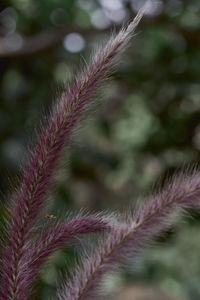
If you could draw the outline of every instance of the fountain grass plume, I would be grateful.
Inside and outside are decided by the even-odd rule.
[[[58,296],[59,300],[89,300],[99,296],[101,283],[104,276],[108,274],[129,260],[137,257],[143,250],[147,246],[157,237],[161,235],[174,221],[174,214],[181,210],[199,208],[200,206],[200,175],[198,171],[194,170],[191,174],[181,174],[175,177],[168,183],[163,191],[154,196],[138,208],[134,213],[125,216],[124,221],[115,226],[109,235],[99,247],[93,256],[89,257],[79,268],[76,268],[72,281],[66,282],[58,292]]]
[[[66,281],[57,293],[59,300],[89,300],[98,297],[102,279],[108,274],[130,259],[138,256],[143,250],[147,246],[165,231],[174,221],[174,215],[183,210],[199,208],[200,200],[200,173],[195,169],[191,172],[186,172],[172,178],[161,192],[152,196],[133,213],[126,214],[122,219],[113,221],[113,218],[102,215],[79,216],[67,222],[54,222],[42,231],[40,237],[33,239],[34,231],[38,216],[44,207],[53,185],[55,172],[59,164],[65,146],[69,141],[81,119],[93,103],[92,100],[99,88],[111,74],[119,56],[123,51],[131,38],[145,11],[148,6],[148,1],[144,8],[139,12],[134,20],[120,30],[118,34],[110,38],[105,46],[98,50],[91,62],[71,84],[67,85],[52,110],[46,124],[42,126],[38,142],[31,152],[28,161],[23,171],[23,181],[15,196],[13,203],[8,209],[10,215],[7,219],[8,228],[7,237],[7,242],[3,248],[2,261],[0,300],[27,300],[31,295],[32,285],[44,264],[55,251],[67,246],[77,238],[85,234],[109,232],[100,242],[93,255],[89,256],[80,266],[76,266],[76,270],[71,280]]]
[[[134,31],[142,17],[144,11],[142,10],[130,24],[121,30],[116,36],[111,38],[104,47],[96,54],[91,63],[84,72],[69,85],[66,87],[57,103],[53,108],[51,115],[45,127],[41,129],[41,134],[35,147],[30,154],[29,161],[25,167],[23,173],[23,180],[20,188],[15,197],[14,205],[11,209],[12,215],[12,220],[9,226],[9,241],[4,250],[2,277],[3,279],[0,299],[16,300],[20,299],[17,291],[21,290],[19,278],[20,269],[24,267],[22,259],[28,250],[28,242],[30,238],[32,230],[37,220],[38,214],[44,206],[51,189],[53,183],[55,171],[63,151],[64,146],[66,145],[80,120],[82,116],[92,104],[92,99],[99,87],[108,77],[117,58],[122,52],[125,47],[132,36]]]
[[[51,224],[51,228],[44,228],[42,233],[40,239],[35,242],[25,253],[21,258],[21,267],[19,271],[18,278],[19,281],[17,297],[22,300],[27,299],[31,292],[32,284],[37,277],[43,266],[47,262],[51,255],[55,253],[56,251],[66,247],[72,244],[75,240],[83,235],[95,233],[100,233],[107,232],[109,228],[109,224],[111,219],[94,215],[89,217],[81,218],[77,217],[68,222],[59,222]]]

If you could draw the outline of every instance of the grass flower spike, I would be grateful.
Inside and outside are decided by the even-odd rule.
[[[39,240],[34,244],[30,248],[21,258],[22,262],[18,277],[20,284],[18,287],[18,295],[19,299],[27,299],[27,297],[31,292],[31,285],[32,283],[39,273],[41,269],[44,264],[54,252],[70,245],[75,239],[79,238],[83,235],[91,233],[100,233],[107,230],[108,232],[109,224],[107,220],[99,217],[88,217],[86,218],[76,218],[72,220],[67,223],[52,224],[51,228],[44,229]]]
[[[84,261],[81,266],[77,266],[73,275],[65,281],[58,291],[57,295],[59,300],[89,300],[94,299],[100,295],[99,288],[104,277],[129,259],[136,258],[142,251],[148,245],[174,222],[174,217],[180,210],[200,208],[200,173],[195,170],[176,176],[168,183],[163,191],[151,197],[132,214],[128,213],[121,218],[108,217],[104,215],[79,215],[69,221],[60,221],[52,215],[43,211],[54,182],[54,177],[64,150],[81,119],[93,103],[93,99],[97,91],[110,75],[120,55],[125,49],[150,2],[149,1],[137,15],[134,20],[120,30],[118,34],[111,36],[106,45],[98,50],[90,63],[71,83],[66,85],[60,97],[53,107],[47,121],[41,127],[36,146],[30,151],[28,160],[23,170],[23,176],[21,185],[15,195],[11,205],[6,207],[5,212],[9,211],[7,218],[7,240],[4,244],[1,240],[2,254],[2,265],[0,287],[0,300],[30,300],[33,284],[42,268],[52,254],[61,249],[68,246],[77,239],[87,234],[107,232],[100,240],[96,251]],[[36,234],[36,224],[42,211],[43,217],[49,224]]]
[[[41,129],[41,135],[36,146],[30,156],[29,164],[24,168],[23,181],[19,190],[15,198],[16,205],[11,209],[12,213],[12,222],[9,229],[9,242],[5,249],[5,254],[3,260],[1,299],[9,299],[22,300],[19,295],[19,291],[23,289],[19,274],[23,267],[23,263],[22,259],[27,251],[30,235],[39,213],[44,205],[53,183],[54,174],[62,153],[63,149],[70,137],[83,114],[91,104],[92,98],[100,86],[108,77],[117,58],[121,53],[133,34],[135,29],[142,17],[144,11],[140,11],[132,23],[130,23],[127,27],[122,29],[116,36],[111,38],[103,49],[100,50],[86,70],[82,74],[80,77],[76,78],[72,84],[66,87],[61,97],[58,102],[54,107],[46,127]]]
[[[87,300],[94,299],[99,295],[101,283],[104,276],[108,274],[126,262],[128,259],[137,257],[143,250],[149,244],[174,222],[172,216],[179,209],[188,209],[200,207],[200,173],[194,170],[193,173],[189,175],[182,174],[176,177],[169,183],[167,185],[163,192],[153,197],[143,205],[142,204],[133,215],[126,215],[125,218],[126,221],[115,226],[108,238],[99,247],[93,257],[90,257],[84,262],[82,267],[76,269],[72,282],[66,282],[58,294],[59,300]]]

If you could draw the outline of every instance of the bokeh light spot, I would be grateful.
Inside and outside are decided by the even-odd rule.
[[[70,52],[75,53],[77,53],[83,50],[85,46],[85,41],[83,37],[78,33],[70,33],[65,37],[63,42],[64,48]]]
[[[153,16],[157,16],[158,15],[162,12],[163,8],[163,2],[161,1],[151,1],[149,0],[148,2],[145,0],[132,0],[131,3],[132,7],[135,12],[137,12],[145,5],[146,5],[146,9],[145,14]]]
[[[105,13],[108,18],[112,21],[116,23],[122,23],[125,19],[127,15],[126,11],[123,7],[122,9],[114,10],[106,10],[106,12]]]
[[[102,6],[112,10],[117,10],[123,8],[122,2],[119,0],[99,0],[99,2],[100,2]]]
[[[99,29],[104,29],[108,28],[111,24],[110,20],[109,19],[106,15],[104,11],[102,9],[99,9],[95,10],[95,11],[92,16],[91,21],[94,26]]]

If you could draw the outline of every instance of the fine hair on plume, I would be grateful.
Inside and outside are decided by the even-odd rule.
[[[188,209],[199,209],[200,189],[200,174],[196,167],[191,171],[184,171],[172,178],[160,192],[151,196],[143,203],[139,205],[133,213],[126,213],[121,216],[117,214],[79,214],[69,219],[60,219],[46,212],[45,218],[49,220],[48,224],[41,229],[37,224],[39,217],[48,204],[47,200],[52,191],[52,187],[55,181],[55,175],[59,165],[65,148],[68,144],[75,130],[88,110],[93,104],[93,99],[98,90],[111,74],[120,56],[126,48],[134,33],[148,6],[148,0],[146,5],[140,10],[134,20],[120,30],[117,35],[112,35],[105,45],[96,52],[91,62],[85,67],[83,72],[70,83],[66,83],[62,93],[54,104],[48,119],[41,126],[36,145],[29,151],[28,162],[24,165],[21,184],[14,195],[14,199],[10,204],[6,204],[4,221],[6,225],[6,230],[3,234],[5,240],[1,240],[1,251],[2,255],[1,264],[0,300],[26,300],[31,298],[33,286],[44,265],[55,252],[69,246],[76,240],[90,234],[96,234],[101,237],[94,250],[84,258],[82,254],[81,262],[76,266],[72,275],[63,279],[62,284],[58,285],[57,300],[87,300],[97,298],[100,294],[100,287],[104,276],[115,270],[130,259],[135,259],[142,251],[148,245],[165,231],[174,221],[173,214]]]

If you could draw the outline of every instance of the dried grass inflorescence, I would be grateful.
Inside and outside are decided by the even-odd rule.
[[[39,238],[33,238],[33,234],[39,214],[44,207],[54,181],[54,174],[62,156],[63,150],[81,119],[92,103],[92,99],[103,82],[108,78],[117,59],[131,38],[144,13],[145,7],[129,25],[121,29],[115,37],[111,37],[107,43],[94,57],[90,64],[79,77],[66,87],[53,109],[46,125],[41,128],[41,132],[38,142],[29,157],[29,161],[24,168],[22,185],[15,195],[13,203],[9,208],[11,217],[7,219],[8,227],[8,240],[3,249],[0,300],[24,300],[29,298],[31,294],[31,288],[43,265],[54,252],[67,246],[77,238],[85,234],[106,232],[92,256],[83,261],[81,265],[77,267],[71,280],[66,279],[62,287],[58,287],[58,298],[64,300],[74,300],[93,299],[99,295],[99,289],[102,278],[109,272],[115,269],[130,258],[138,255],[142,249],[171,224],[173,220],[170,216],[178,209],[196,208],[199,204],[200,188],[200,177],[198,172],[194,171],[188,175],[182,175],[171,180],[164,191],[154,196],[131,215],[127,215],[122,219],[104,215],[79,215],[69,221],[60,221],[52,215],[46,214],[47,225],[40,234]]]

